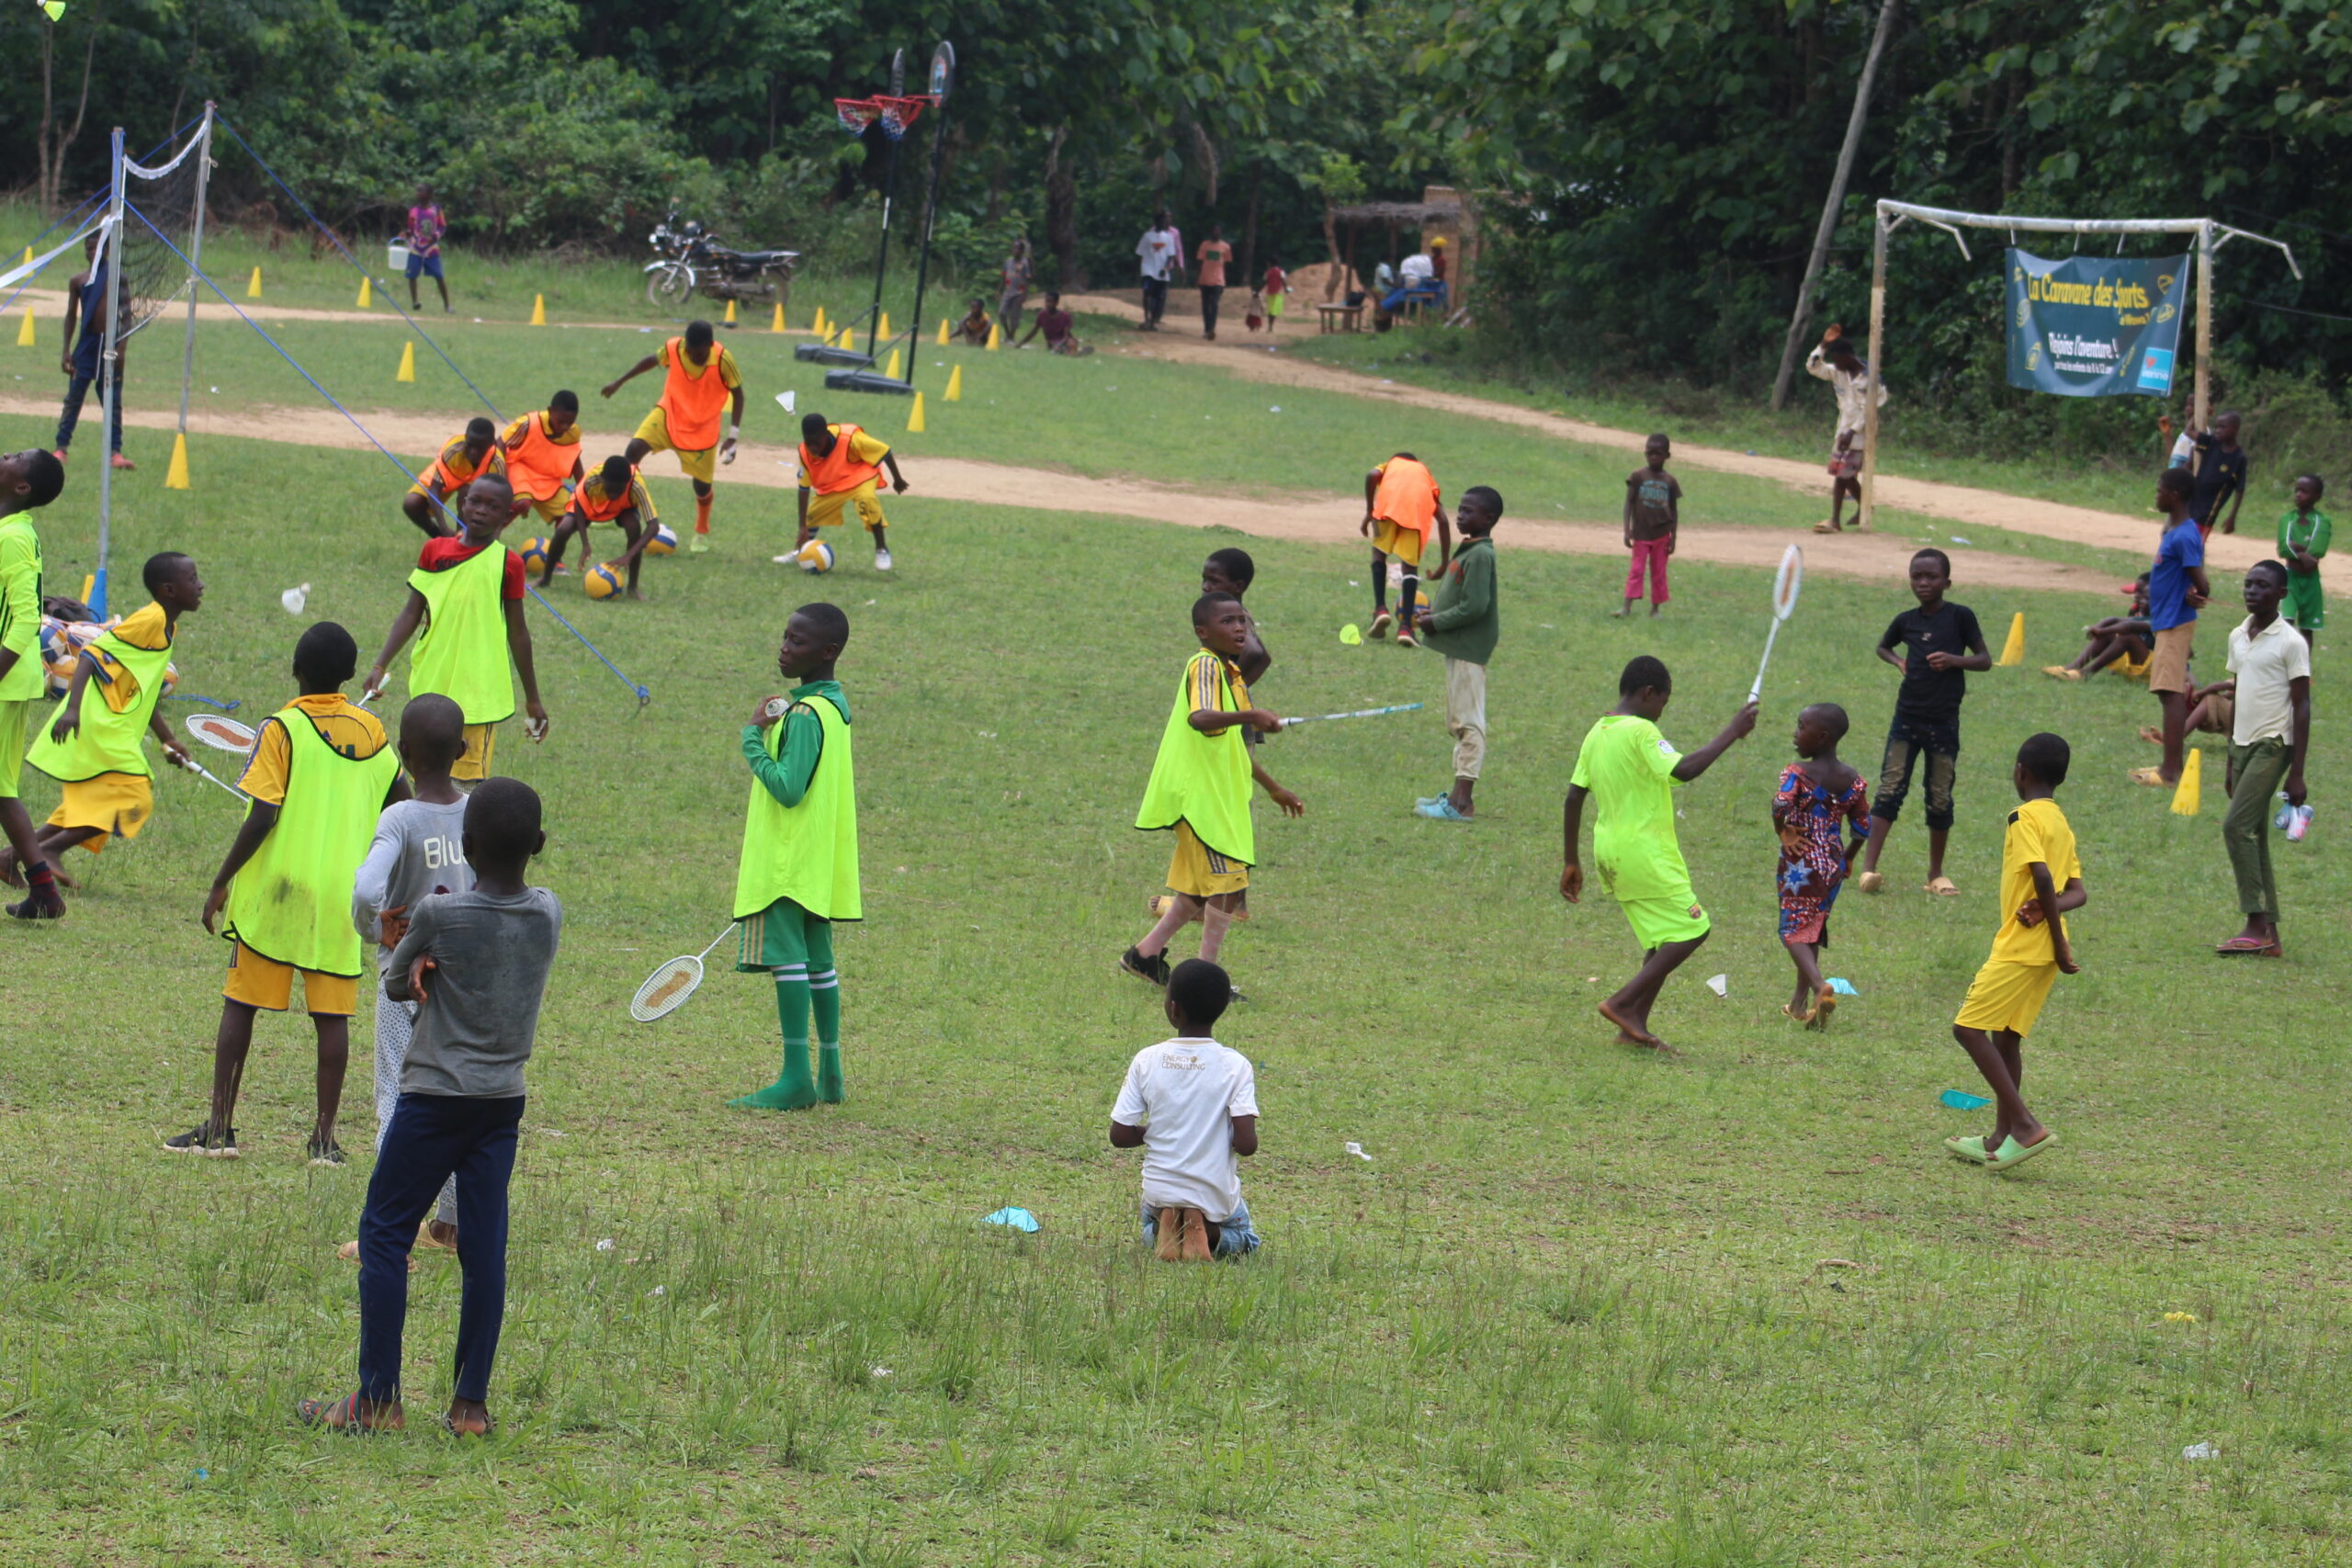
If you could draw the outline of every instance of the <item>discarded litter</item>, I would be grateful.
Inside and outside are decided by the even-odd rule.
[[[1268,412],[1278,414],[1283,412],[1279,405],[1272,405]]]
[[[2184,1311],[2171,1311],[2164,1314],[2164,1321],[2168,1324],[2195,1325],[2199,1321],[2196,1314]]]
[[[658,1298],[666,1296],[666,1286],[657,1286],[649,1293],[650,1297]]]
[[[1704,984],[1719,998],[1727,997],[1728,982],[1727,974],[1718,974],[1708,978]]]
[[[1963,536],[1948,536],[1948,542],[1954,544],[1965,546],[1972,545],[1972,541]]]
[[[2216,1459],[2221,1457],[2221,1450],[2214,1444],[2209,1441],[2201,1441],[2183,1449],[2183,1459],[2192,1461]]]
[[[1341,626],[1339,635],[1339,640],[1345,646],[1360,646],[1363,639],[1360,628],[1351,623]]]
[[[1939,1099],[1943,1105],[1956,1110],[1968,1111],[1980,1109],[1992,1103],[1989,1099],[1956,1089],[1948,1089],[1941,1092]]]
[[[887,1378],[892,1375],[892,1369],[882,1365],[876,1365],[870,1368],[870,1375],[876,1379]]]
[[[796,411],[797,394],[795,390],[785,390],[775,394],[775,400],[782,411],[788,414]]]
[[[1032,1213],[1023,1208],[1013,1206],[1007,1206],[982,1217],[981,1223],[994,1224],[1030,1234],[1039,1232],[1040,1224]]]
[[[616,1245],[613,1238],[607,1237],[597,1240],[594,1249],[601,1253],[613,1251]]]
[[[1860,994],[1848,979],[1832,976],[1827,979],[1827,983],[1833,992],[1840,996],[1853,997]]]
[[[306,582],[281,593],[281,604],[288,614],[300,615],[304,609],[311,585]]]
[[[1373,1160],[1373,1156],[1366,1153],[1359,1143],[1351,1141],[1344,1145],[1344,1152],[1369,1163]]]

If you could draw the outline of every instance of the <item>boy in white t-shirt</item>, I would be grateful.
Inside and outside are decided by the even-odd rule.
[[[1201,1261],[1253,1251],[1261,1243],[1240,1193],[1238,1158],[1255,1155],[1258,1144],[1254,1071],[1248,1058],[1213,1040],[1209,1032],[1233,998],[1231,981],[1220,965],[1194,958],[1176,965],[1167,983],[1165,1010],[1176,1037],[1139,1051],[1132,1060],[1113,1111],[1109,1140],[1115,1148],[1144,1147],[1141,1211],[1143,1237],[1164,1261]]]

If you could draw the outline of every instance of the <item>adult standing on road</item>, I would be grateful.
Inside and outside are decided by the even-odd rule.
[[[1170,276],[1182,281],[1182,265],[1180,241],[1164,209],[1156,214],[1151,226],[1139,240],[1136,248],[1142,280],[1143,318],[1139,330],[1157,331],[1165,308]]]
[[[1231,259],[1233,247],[1223,239],[1221,226],[1213,223],[1208,230],[1208,236],[1199,246],[1196,257],[1199,264],[1198,280],[1204,339],[1216,340],[1221,298],[1227,285],[1226,270]]]
[[[447,230],[446,211],[434,201],[431,186],[421,184],[416,189],[414,203],[408,210],[404,239],[408,253],[405,274],[409,285],[413,310],[422,309],[417,288],[420,276],[429,276],[435,281],[446,313],[453,313],[445,278],[439,243]]]
[[[1841,532],[1840,510],[1848,498],[1855,502],[1859,524],[1861,492],[1862,438],[1869,400],[1870,367],[1843,336],[1842,325],[1832,323],[1804,365],[1808,374],[1831,384],[1836,399],[1838,419],[1826,470],[1833,477],[1832,511],[1828,520],[1815,525],[1815,533],[1830,534]],[[1883,409],[1889,398],[1883,382],[1877,386],[1876,404]]]
[[[998,322],[1001,341],[1010,343],[1017,336],[1028,290],[1032,282],[1033,265],[1029,243],[1024,235],[1015,235],[1001,269]]]
[[[54,456],[64,461],[88,393],[99,380],[108,306],[105,296],[99,235],[94,232],[85,243],[86,266],[68,281],[63,338],[74,346],[61,363],[70,381],[55,434]],[[111,466],[119,469],[131,469],[135,465],[122,454],[122,398],[126,360],[123,341],[117,339],[112,405],[109,410]],[[119,277],[118,300],[127,298],[127,283]],[[74,336],[78,316],[81,335]]]

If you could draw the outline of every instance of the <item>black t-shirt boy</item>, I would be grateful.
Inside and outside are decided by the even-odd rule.
[[[1939,671],[1930,668],[1928,656],[1939,652],[1963,657],[1984,641],[1976,617],[1969,607],[1945,600],[1931,611],[1915,605],[1894,616],[1878,646],[1884,649],[1904,649],[1905,669],[1895,705],[1896,721],[1941,726],[1955,723],[1966,691],[1966,672],[1959,668]]]

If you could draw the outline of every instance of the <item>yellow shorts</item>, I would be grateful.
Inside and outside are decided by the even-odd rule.
[[[1241,891],[1249,886],[1249,866],[1211,851],[1182,820],[1175,828],[1176,836],[1166,880],[1172,891],[1194,897],[1205,897]]]
[[[516,517],[526,511],[534,513],[543,521],[551,525],[559,521],[571,507],[573,498],[572,488],[567,485],[552,497],[535,500],[515,495]]]
[[[2030,1032],[2060,972],[2055,963],[2030,964],[1989,958],[1973,977],[1954,1025],[1994,1032],[2013,1032],[2022,1037]]]
[[[1417,574],[1426,548],[1426,536],[1420,532],[1401,527],[1387,519],[1375,519],[1374,541],[1374,549],[1401,560]]]
[[[357,978],[305,970],[266,957],[239,942],[234,944],[223,994],[227,999],[265,1010],[284,1011],[290,1010],[294,976],[302,975],[305,1012],[312,1016],[351,1016],[356,1011]]]
[[[1672,896],[1619,900],[1622,910],[1645,953],[1668,943],[1693,941],[1709,933],[1712,921],[1687,886]]]
[[[452,779],[472,783],[490,777],[497,728],[491,724],[470,725],[463,727],[465,751],[451,766]]]
[[[634,438],[643,442],[653,451],[673,451],[680,468],[687,478],[707,484],[714,482],[718,446],[695,451],[673,448],[668,431],[665,410],[657,404],[649,412],[634,433]]]
[[[0,798],[14,798],[20,795],[22,765],[27,748],[26,738],[28,718],[37,699],[0,701]]]
[[[83,846],[94,854],[101,852],[110,836],[127,840],[136,838],[153,811],[151,781],[146,776],[109,772],[84,781],[63,784],[62,803],[47,819],[46,826],[69,829],[88,828],[99,829],[98,836],[85,840]]]
[[[807,518],[808,525],[812,528],[831,525],[842,522],[844,509],[854,503],[858,516],[869,531],[884,526],[886,522],[878,494],[878,479],[870,479],[851,490],[827,494],[811,493]]]

